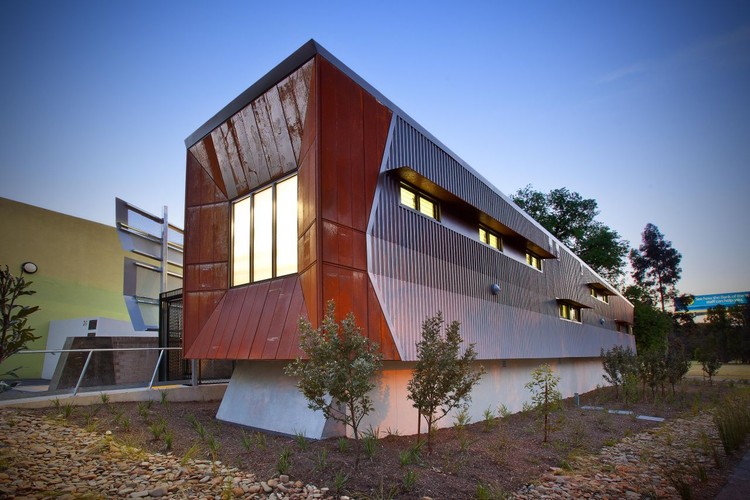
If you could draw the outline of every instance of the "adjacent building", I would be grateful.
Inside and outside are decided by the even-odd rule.
[[[24,274],[26,280],[34,283],[30,288],[37,293],[19,300],[26,305],[39,305],[39,310],[28,317],[28,324],[40,338],[26,346],[32,350],[62,347],[65,338],[56,338],[49,344],[50,325],[57,320],[82,319],[76,334],[69,328],[62,333],[87,336],[87,332],[105,334],[102,324],[130,323],[123,296],[123,260],[128,254],[122,250],[115,228],[94,222],[0,197],[0,232],[3,236],[0,246],[0,266],[7,265],[12,275],[19,276],[23,263],[30,262],[38,269],[32,274]],[[18,354],[7,359],[0,367],[0,375],[17,368],[17,376],[27,379],[50,378],[55,366],[42,354]]]
[[[408,434],[416,431],[416,412],[406,397],[406,386],[415,362],[422,321],[440,310],[448,321],[459,320],[465,343],[474,343],[487,373],[473,393],[471,413],[476,420],[487,407],[519,409],[528,396],[523,387],[535,367],[546,361],[559,373],[564,395],[586,392],[603,383],[600,351],[616,345],[635,347],[631,329],[633,309],[631,304],[561,243],[406,114],[312,39],[225,107],[187,139],[184,304],[184,346],[186,358],[236,360],[236,366],[218,415],[220,419],[288,434],[301,432],[316,439],[341,432],[310,409],[282,367],[301,354],[297,327],[300,316],[318,326],[327,301],[334,300],[340,317],[352,311],[365,334],[379,345],[386,363],[375,396],[377,408],[364,425]]]

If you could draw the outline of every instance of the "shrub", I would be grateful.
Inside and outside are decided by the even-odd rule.
[[[301,319],[299,325],[301,338],[300,347],[308,359],[304,360],[299,358],[285,368],[285,374],[298,378],[297,386],[308,401],[308,407],[314,410],[322,411],[326,418],[331,418],[352,428],[356,450],[355,467],[358,467],[360,446],[359,439],[359,426],[363,418],[374,409],[369,393],[375,386],[374,379],[382,364],[382,356],[378,351],[377,345],[361,334],[361,330],[357,325],[353,314],[349,313],[339,326],[335,319],[335,304],[329,300],[326,313],[320,329],[313,329],[311,324],[305,319]]]
[[[543,442],[547,442],[549,437],[550,427],[549,417],[552,412],[561,407],[562,395],[557,389],[561,377],[555,375],[548,364],[543,364],[532,372],[532,380],[525,385],[525,388],[531,392],[531,405],[524,404],[526,410],[533,410],[543,419],[543,425],[544,437]]]
[[[432,450],[431,430],[437,422],[452,410],[469,402],[471,390],[485,371],[481,365],[475,370],[472,365],[477,356],[474,345],[470,344],[461,356],[459,353],[461,340],[459,322],[453,321],[445,330],[442,313],[438,312],[436,316],[425,319],[422,326],[422,340],[417,343],[417,354],[418,360],[411,379],[407,384],[408,397],[418,411],[418,440],[421,433],[421,419],[425,419],[428,431],[427,444],[430,454]]]
[[[616,393],[616,398],[619,399],[619,387],[624,384],[627,374],[633,372],[635,368],[635,355],[630,347],[615,346],[611,349],[605,352],[602,347],[601,354],[604,373],[603,377],[607,382],[615,387]]]

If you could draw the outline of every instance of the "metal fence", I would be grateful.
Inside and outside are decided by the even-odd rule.
[[[72,388],[72,395],[76,395],[84,387],[100,390],[104,388],[119,388],[142,387],[152,388],[156,382],[160,365],[169,351],[180,351],[181,347],[134,347],[132,348],[105,348],[71,349],[31,350],[20,351],[14,355],[26,355],[47,354],[60,355],[59,366],[54,377],[46,391],[40,391],[36,393],[57,393]],[[123,384],[107,384],[90,375],[89,368],[92,364],[92,359],[106,355],[109,362],[116,353],[131,353],[133,352],[159,352],[153,367],[147,371],[143,370],[142,379]],[[72,374],[75,383],[70,386],[60,380],[70,379]],[[74,373],[81,360],[83,361],[80,373]],[[6,395],[5,399],[13,395]]]

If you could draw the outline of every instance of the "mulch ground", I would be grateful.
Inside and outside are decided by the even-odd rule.
[[[387,435],[363,445],[359,467],[355,468],[355,443],[351,440],[334,439],[315,441],[269,434],[218,421],[215,417],[219,402],[195,403],[172,403],[167,400],[146,403],[104,403],[88,407],[51,406],[34,412],[53,418],[63,418],[70,424],[98,432],[111,431],[117,441],[154,452],[170,453],[176,456],[215,460],[251,472],[261,479],[284,474],[303,482],[328,487],[332,493],[360,498],[453,498],[502,497],[539,481],[553,469],[569,470],[579,457],[598,454],[601,449],[661,424],[623,415],[580,409],[570,400],[564,401],[564,409],[554,415],[553,433],[545,444],[539,419],[533,413],[521,413],[439,430],[434,433],[431,454],[424,445],[415,452],[416,440],[414,436]],[[682,416],[693,417],[717,404],[732,391],[747,390],[726,385],[687,381],[679,386],[674,397],[669,390],[627,405],[615,399],[613,388],[604,388],[582,395],[579,404],[631,410],[636,414],[664,417],[669,421]],[[718,492],[742,454],[738,453],[717,463],[717,473],[704,474],[690,487],[694,498],[710,498]]]

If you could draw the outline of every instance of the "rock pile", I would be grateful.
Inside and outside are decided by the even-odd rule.
[[[676,420],[633,436],[627,437],[617,444],[603,448],[599,454],[579,457],[572,461],[571,467],[554,468],[542,477],[539,484],[528,485],[514,495],[521,499],[544,498],[621,498],[625,499],[650,498],[681,498],[681,494],[706,477],[708,471],[721,463],[725,454],[710,414],[702,414],[693,418]]]
[[[179,499],[263,498],[278,500],[285,499],[319,499],[330,498],[327,488],[317,488],[299,481],[292,481],[284,475],[261,481],[253,475],[222,464],[206,460],[182,460],[176,456],[150,453],[118,443],[108,434],[97,434],[58,422],[11,410],[2,410],[0,414],[0,498],[48,498],[52,496],[62,500],[77,498],[148,498],[155,497]]]

